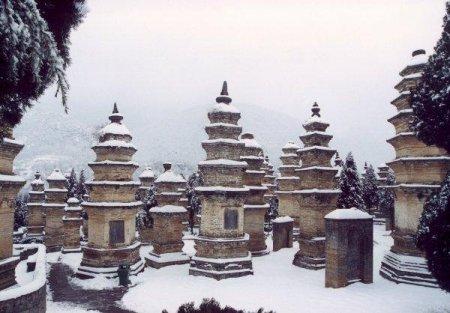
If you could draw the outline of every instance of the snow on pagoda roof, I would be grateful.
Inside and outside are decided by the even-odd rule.
[[[290,141],[281,149],[299,149],[300,147],[300,146],[296,144],[292,141]]]
[[[217,122],[219,123],[212,123],[206,126],[207,127],[224,127],[237,128],[241,128],[241,126],[235,124],[227,123]]]
[[[253,137],[252,139],[246,138],[241,138],[241,140],[245,145],[245,147],[252,148],[257,148],[262,149],[262,147]]]
[[[275,223],[279,223],[292,222],[295,220],[289,216],[283,216],[275,218],[272,222]]]
[[[244,167],[248,166],[247,162],[243,161],[238,161],[227,159],[215,159],[211,160],[207,160],[199,162],[199,165],[215,165],[234,166]]]
[[[341,219],[345,220],[350,219],[372,219],[373,217],[369,214],[363,211],[353,207],[354,208],[346,209],[337,209],[331,212],[325,216],[325,219]]]
[[[132,148],[136,149],[134,145],[130,142],[126,142],[121,140],[108,140],[106,141],[97,143],[94,147],[119,147],[128,148]]]
[[[154,172],[152,171],[151,167],[146,167],[143,172],[139,175],[139,178],[154,178],[155,176]]]
[[[17,175],[10,175],[0,174],[0,181],[5,182],[9,181],[17,183],[25,182],[25,180],[21,177]]]
[[[167,170],[158,177],[155,181],[156,183],[161,182],[166,182],[181,183],[185,183],[186,181],[181,175],[177,174],[171,170]]]
[[[411,57],[411,59],[409,63],[410,66],[418,65],[427,63],[428,61],[428,57],[426,53],[422,53],[420,54],[416,54],[416,55]]]
[[[184,213],[188,211],[183,207],[181,206],[169,205],[165,205],[161,207],[158,206],[154,207],[149,210],[152,213]]]
[[[47,177],[47,180],[54,181],[66,181],[66,178],[59,169],[54,169],[52,173]]]
[[[310,117],[304,122],[303,126],[306,126],[314,123],[318,123],[325,124],[329,125],[330,124],[322,119],[322,118],[315,115]]]
[[[106,134],[121,135],[127,135],[131,136],[131,134],[127,127],[125,125],[113,122],[104,127],[101,131],[100,129],[100,135],[102,136]]]
[[[68,199],[67,202],[69,204],[79,204],[80,201],[75,197],[72,197]]]
[[[240,112],[234,105],[223,103],[215,103],[211,108],[209,111],[209,113],[221,112],[232,113],[240,113]]]

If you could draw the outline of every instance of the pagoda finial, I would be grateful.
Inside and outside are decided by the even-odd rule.
[[[109,116],[110,121],[114,123],[121,123],[123,116],[119,113],[117,105],[117,104],[115,101],[113,108],[112,115]]]
[[[314,102],[314,103],[311,110],[312,111],[312,115],[310,116],[315,116],[319,117],[321,116],[320,113],[320,108],[318,104],[316,103],[318,102]]]
[[[426,51],[423,49],[416,49],[418,50],[414,50],[412,53],[412,57],[414,57],[418,55],[425,54],[426,54]]]
[[[37,170],[34,175],[36,180],[40,179],[41,174],[39,174],[41,173]]]
[[[227,81],[224,81],[222,86],[222,90],[219,97],[216,98],[216,102],[219,103],[223,103],[228,104],[232,102],[232,100],[229,96],[228,92]]]

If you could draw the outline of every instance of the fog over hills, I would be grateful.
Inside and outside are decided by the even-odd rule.
[[[108,122],[108,116],[112,108],[102,107],[103,111],[97,110],[88,114],[64,114],[60,108],[41,103],[35,106],[31,111],[27,113],[23,121],[15,130],[15,137],[25,143],[25,147],[18,157],[16,163],[17,170],[25,177],[29,178],[37,168],[47,175],[54,167],[58,167],[67,172],[72,166],[79,170],[87,167],[87,163],[93,160],[95,156],[90,148],[96,140],[96,132]],[[206,157],[201,146],[201,141],[207,138],[204,127],[208,122],[207,117],[208,105],[202,105],[176,110],[172,108],[154,107],[150,110],[139,110],[119,105],[119,109],[124,115],[124,123],[130,130],[133,135],[133,142],[138,150],[134,158],[142,166],[149,164],[159,173],[162,169],[162,163],[168,161],[178,164],[178,169],[186,175],[195,170],[198,162]],[[243,132],[252,132],[262,145],[276,167],[279,165],[279,156],[281,152],[281,147],[289,140],[298,140],[298,136],[302,131],[301,122],[304,118],[297,120],[288,115],[251,105],[238,104],[242,117],[239,124],[243,127]]]

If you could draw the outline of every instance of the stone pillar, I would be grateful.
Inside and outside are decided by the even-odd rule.
[[[0,290],[2,290],[14,284],[15,284],[15,269],[16,265],[19,261],[19,257],[13,255],[13,231],[14,219],[15,199],[18,193],[25,183],[25,180],[13,173],[13,163],[16,156],[22,149],[24,145],[11,138],[4,138],[0,140]]]
[[[183,192],[186,187],[186,180],[180,175],[175,173],[172,169],[172,164],[167,162],[163,164],[165,170],[155,181],[157,207],[150,208],[150,214],[153,221],[153,233],[154,237],[152,243],[154,249],[145,257],[147,265],[155,268],[159,268],[172,265],[189,263],[190,259],[182,250],[184,244],[182,240],[183,235],[184,223],[186,219],[187,211],[184,206],[183,196]]]
[[[37,171],[35,174],[35,179],[31,183],[31,190],[29,193],[29,200],[27,204],[28,212],[27,220],[28,222],[28,231],[27,236],[30,238],[35,238],[38,242],[43,242],[44,238],[45,216],[45,212],[43,204],[45,201],[44,183],[41,178],[41,174]]]
[[[89,278],[97,276],[116,277],[119,265],[126,264],[130,265],[130,274],[135,275],[143,270],[144,264],[139,254],[140,242],[136,240],[136,233],[135,222],[138,209],[142,206],[142,202],[135,200],[135,195],[140,183],[133,181],[132,175],[139,166],[131,160],[137,150],[132,143],[132,137],[127,127],[122,123],[123,117],[118,111],[115,104],[113,111],[109,118],[111,122],[100,131],[99,142],[92,148],[96,154],[96,160],[88,164],[94,173],[93,180],[86,183],[89,193],[89,200],[82,203],[83,208],[87,211],[89,229],[88,244],[82,247],[83,255],[81,263],[77,271],[77,276]]]
[[[247,133],[241,135],[241,140],[244,144],[244,148],[240,160],[247,162],[248,166],[245,171],[243,179],[244,186],[248,188],[249,192],[244,205],[244,232],[249,235],[248,247],[253,256],[261,256],[269,253],[265,241],[264,225],[265,215],[269,207],[264,200],[264,196],[268,190],[267,186],[263,186],[262,182],[266,172],[261,169],[264,161],[263,152],[262,148],[254,138],[253,134]]]
[[[331,134],[325,133],[330,124],[321,119],[319,104],[314,103],[312,110],[312,116],[302,125],[307,133],[299,137],[304,144],[304,148],[297,150],[302,166],[296,172],[299,178],[299,189],[295,191],[300,214],[299,221],[300,234],[299,239],[300,249],[295,256],[293,264],[300,267],[317,270],[325,267],[325,233],[324,216],[336,208],[337,197],[340,192],[335,186],[335,179],[338,169],[331,165],[331,160],[337,151],[327,146],[333,137]]]
[[[299,230],[299,222],[300,212],[296,198],[293,192],[298,189],[299,179],[295,171],[295,170],[300,168],[299,159],[297,151],[300,147],[290,140],[282,149],[282,153],[280,157],[282,164],[279,168],[279,171],[281,176],[276,179],[278,186],[278,190],[274,192],[278,196],[279,204],[278,211],[281,216],[291,216],[294,220],[294,236],[298,238]]]
[[[60,251],[63,245],[64,231],[62,218],[64,214],[64,209],[66,205],[67,195],[68,190],[66,188],[67,181],[65,177],[59,169],[56,169],[47,177],[48,187],[49,188],[45,189],[46,203],[43,204],[46,216],[45,233],[45,244],[47,248],[47,252],[53,252]]]
[[[275,252],[283,248],[293,248],[293,230],[294,220],[288,216],[283,217],[278,217],[273,220],[273,251]]]
[[[337,209],[325,216],[326,242],[326,260],[325,287],[340,288],[359,281],[365,283],[373,283],[373,217],[367,213],[352,207],[351,209]]]
[[[202,141],[202,147],[206,150],[207,159],[199,163],[198,167],[204,179],[204,185],[196,188],[198,194],[202,204],[202,217],[199,236],[195,238],[196,250],[196,255],[192,258],[189,273],[193,275],[198,275],[221,279],[253,274],[251,254],[248,250],[248,244],[249,236],[244,233],[244,203],[249,189],[243,186],[243,174],[248,163],[239,160],[245,144],[238,140],[243,129],[237,124],[241,116],[237,108],[230,104],[232,100],[228,95],[226,82],[224,82],[221,95],[215,99],[217,103],[210,109],[208,116],[210,123],[205,129],[210,139]]]
[[[83,220],[81,216],[82,210],[80,203],[78,199],[74,197],[67,199],[67,205],[65,208],[65,214],[63,217],[64,237],[63,244],[62,253],[66,253],[81,252],[80,241],[80,229],[82,225]]]
[[[386,141],[394,147],[396,154],[396,159],[386,164],[395,172],[396,185],[392,186],[396,194],[395,209],[395,228],[393,232],[394,244],[384,258],[380,271],[382,276],[397,283],[401,282],[419,285],[437,287],[437,283],[429,271],[422,252],[417,249],[414,240],[424,203],[428,196],[434,191],[438,190],[447,172],[450,168],[450,156],[442,149],[432,146],[428,146],[417,138],[411,128],[410,123],[413,117],[413,113],[410,105],[411,97],[410,90],[417,87],[427,60],[424,49],[413,51],[411,64],[404,68],[400,73],[402,79],[395,87],[401,94],[391,102],[398,110],[397,114],[388,120],[395,127],[396,135]]]
[[[141,183],[141,185],[138,190],[138,196],[139,200],[145,202],[150,190],[154,187],[155,174],[150,167],[146,167],[143,172],[139,175],[139,179]],[[148,224],[142,226],[140,230],[140,236],[142,245],[150,245],[153,237],[153,230],[152,225]],[[145,214],[149,212],[147,212],[140,212]]]

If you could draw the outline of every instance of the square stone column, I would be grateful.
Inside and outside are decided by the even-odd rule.
[[[283,248],[293,248],[293,231],[294,219],[288,216],[283,217],[279,217],[273,220],[273,252],[277,251]]]
[[[373,283],[373,217],[367,213],[352,207],[351,209],[337,209],[325,216],[326,240],[326,260],[325,287],[339,288],[344,287],[354,282]]]

